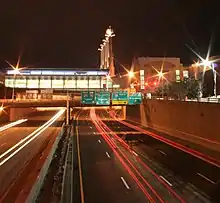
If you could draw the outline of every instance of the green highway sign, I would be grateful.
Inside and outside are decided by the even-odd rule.
[[[96,100],[95,98],[96,102],[96,105],[110,105],[110,92],[105,91],[107,92],[102,91],[104,92],[96,92],[96,97],[95,95]]]
[[[81,94],[81,103],[84,104],[95,104],[95,91],[82,91]]]
[[[141,104],[142,100],[142,96],[140,92],[135,92],[137,93],[133,93],[130,95],[129,96],[128,104],[130,105]]]
[[[112,95],[112,104],[127,104],[128,102],[128,92],[126,91],[120,91],[116,92],[113,92]]]

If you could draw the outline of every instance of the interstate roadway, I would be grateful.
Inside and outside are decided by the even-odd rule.
[[[79,157],[79,178],[78,180],[81,202],[95,202],[99,203],[118,202],[190,202],[219,202],[215,195],[217,190],[219,178],[219,168],[181,151],[149,138],[141,133],[111,118],[106,110],[98,110],[87,108],[87,110],[82,110],[77,119],[77,132],[74,136],[78,136]]]

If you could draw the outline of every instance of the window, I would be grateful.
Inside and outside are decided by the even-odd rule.
[[[52,88],[61,88],[62,90],[63,86],[63,82],[64,83],[63,79],[55,79],[55,77],[52,81]]]
[[[77,80],[77,88],[88,88],[88,80],[84,79],[80,79],[82,78],[78,79]]]
[[[144,74],[144,70],[140,70],[140,87],[141,89],[145,89],[145,81]]]
[[[15,82],[15,87],[18,88],[26,88],[26,79],[25,78],[23,79],[16,79]]]
[[[49,79],[41,79],[40,82],[40,88],[51,88],[51,80]]]
[[[189,72],[187,71],[183,71],[183,76],[184,78],[188,78],[189,76]]]
[[[176,82],[180,82],[180,70],[176,70]]]
[[[36,78],[31,79],[31,78],[27,80],[27,88],[40,88],[38,87],[39,83],[39,80]]]
[[[76,88],[76,80],[72,79],[74,78],[70,78],[65,80],[64,88]]]
[[[14,80],[9,78],[6,78],[5,81],[5,86],[8,87],[13,87],[14,85]]]
[[[100,82],[99,77],[90,77],[89,80],[89,88],[100,88]]]

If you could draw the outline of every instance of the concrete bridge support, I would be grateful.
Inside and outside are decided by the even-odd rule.
[[[9,111],[9,121],[13,121],[25,118],[25,116],[26,116],[31,113],[37,110],[33,108],[10,108]]]

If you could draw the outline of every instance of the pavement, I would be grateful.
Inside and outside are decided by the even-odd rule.
[[[0,137],[0,179],[0,202],[6,202],[8,203],[17,201],[19,202],[23,202],[29,191],[38,174],[41,167],[46,157],[49,152],[50,148],[58,133],[60,129],[61,124],[61,120],[59,120],[49,127],[38,136],[20,150],[21,151],[16,152],[19,146],[24,146],[21,144],[15,148],[16,144],[25,138],[45,123],[53,116],[57,113],[54,111],[49,112],[34,112],[29,116],[27,121],[19,125],[13,127],[1,132]],[[9,153],[8,150],[12,150]],[[3,154],[8,152],[8,154]]]
[[[134,128],[131,128],[117,121],[105,121],[105,124],[110,127],[112,131],[116,132],[119,136],[123,136],[120,132],[128,132],[125,139],[129,142],[137,141],[133,145],[133,149],[142,159],[146,164],[152,168],[155,172],[163,177],[171,183],[173,188],[183,194],[180,194],[186,202],[205,202],[209,201],[214,202],[220,202],[220,197],[218,193],[220,188],[220,167],[216,166],[198,158],[180,150],[143,133],[135,134],[129,133],[136,131]],[[105,111],[99,113],[101,116],[106,118],[109,116]]]
[[[79,139],[80,153],[82,168],[83,189],[84,199],[86,203],[104,203],[112,203],[112,202],[116,203],[127,202],[125,203],[148,202],[145,196],[121,164],[117,158],[114,154],[112,150],[105,142],[101,135],[99,135],[97,130],[89,118],[89,111],[84,111],[80,114],[79,129]]]

